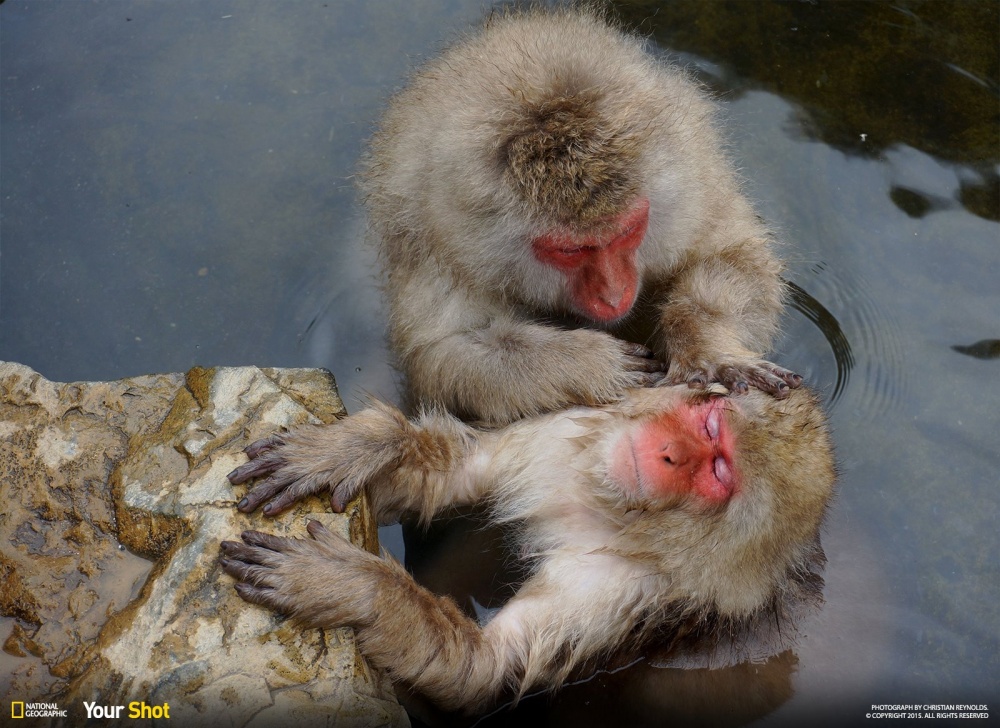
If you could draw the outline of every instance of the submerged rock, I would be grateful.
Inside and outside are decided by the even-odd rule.
[[[325,499],[313,498],[275,520],[234,509],[245,489],[230,487],[225,474],[246,460],[242,447],[282,427],[309,422],[329,422],[345,414],[331,374],[322,370],[237,368],[193,369],[186,373],[145,376],[110,382],[54,384],[22,364],[0,363],[0,584],[0,696],[4,702],[55,703],[66,715],[55,722],[73,726],[89,718],[84,704],[124,707],[110,723],[134,723],[130,703],[145,704],[148,717],[169,704],[169,717],[188,725],[271,726],[301,721],[341,726],[405,725],[407,721],[387,679],[364,662],[350,629],[305,630],[262,608],[246,604],[235,593],[232,580],[217,567],[218,544],[248,527],[304,537],[307,518],[315,518],[369,550],[377,550],[377,531],[363,499],[356,500],[344,515],[330,513]]]

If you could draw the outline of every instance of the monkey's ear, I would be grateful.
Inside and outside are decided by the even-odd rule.
[[[516,119],[508,126],[508,134],[501,147],[506,180],[538,213],[550,216],[562,223],[588,223],[620,214],[630,206],[638,193],[639,183],[635,173],[639,162],[641,140],[619,124],[611,124],[600,112],[599,100],[593,91],[569,92],[552,92],[539,98],[518,100]]]
[[[826,562],[825,554],[817,536],[804,568],[789,573],[782,589],[772,603],[749,618],[736,622],[716,617],[704,619],[687,629],[682,625],[674,635],[666,635],[650,654],[649,662],[655,667],[716,669],[749,662],[761,662],[794,648],[802,636],[802,625],[804,621],[818,613],[824,603],[822,570]]]

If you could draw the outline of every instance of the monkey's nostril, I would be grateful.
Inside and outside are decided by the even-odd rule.
[[[614,293],[605,293],[600,296],[601,300],[609,306],[616,309],[620,305],[625,291],[619,291]]]

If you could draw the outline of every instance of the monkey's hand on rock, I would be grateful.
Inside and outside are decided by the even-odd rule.
[[[241,533],[242,542],[221,542],[220,567],[237,580],[236,591],[245,600],[291,616],[312,627],[354,627],[362,651],[376,665],[389,672],[393,679],[405,681],[447,709],[471,709],[488,703],[503,688],[512,674],[514,650],[508,648],[516,633],[503,639],[489,638],[450,598],[435,595],[417,584],[402,566],[359,549],[313,520],[306,527],[312,539],[287,539],[251,530]]]
[[[388,567],[388,563],[353,545],[315,521],[309,521],[307,528],[312,540],[283,538],[256,531],[244,531],[241,535],[242,542],[224,541],[220,544],[220,567],[237,580],[236,590],[243,599],[301,619],[315,626],[363,625],[371,620],[372,587],[377,584],[377,575]]]
[[[235,486],[259,477],[265,478],[250,490],[237,506],[240,511],[250,513],[267,500],[262,512],[269,516],[280,514],[307,495],[329,489],[332,509],[340,513],[357,492],[387,467],[396,463],[401,455],[400,432],[409,426],[400,412],[380,404],[332,424],[305,426],[287,433],[277,434],[253,443],[244,450],[251,461],[229,473],[228,478]]]
[[[700,362],[694,365],[679,361],[672,364],[666,380],[671,384],[687,383],[691,388],[703,388],[711,383],[717,382],[722,384],[735,394],[744,394],[751,385],[780,399],[788,397],[790,389],[798,388],[802,382],[802,376],[764,360],[752,359],[729,359],[722,357],[717,363]]]

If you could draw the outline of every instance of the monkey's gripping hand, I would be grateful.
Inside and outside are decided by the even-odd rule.
[[[306,527],[312,539],[287,539],[255,531],[242,532],[242,542],[221,542],[220,567],[237,580],[236,591],[244,600],[274,609],[316,627],[353,626],[363,653],[375,664],[389,672],[392,678],[407,682],[447,708],[474,708],[491,700],[502,688],[510,670],[499,658],[500,651],[450,598],[437,596],[418,585],[400,565],[379,558],[349,543],[314,520]]]
[[[315,521],[309,521],[307,529],[313,540],[284,538],[257,531],[244,531],[241,535],[242,542],[224,541],[220,544],[220,566],[237,581],[236,590],[241,597],[250,602],[263,605],[316,626],[367,625],[372,619],[371,604],[380,573],[388,568],[388,563],[353,545]]]
[[[667,383],[672,385],[685,383],[690,387],[700,389],[718,381],[735,394],[744,394],[752,386],[768,393],[779,399],[783,399],[788,396],[790,389],[798,388],[802,382],[802,377],[794,372],[761,359],[732,357],[732,358],[720,357],[720,361],[713,363],[703,361],[693,364],[683,361],[672,362],[668,372]]]
[[[254,442],[245,451],[252,460],[227,475],[232,484],[240,484],[259,477],[265,478],[249,491],[236,507],[243,512],[251,512],[266,502],[262,512],[270,516],[279,514],[307,495],[329,490],[332,510],[340,513],[362,488],[367,488],[376,517],[383,523],[389,522],[403,511],[414,511],[429,519],[440,508],[476,497],[476,488],[454,475],[481,435],[447,414],[425,414],[413,422],[407,420],[400,411],[386,404],[376,402],[365,410],[329,425],[306,426]]]
[[[655,353],[644,346],[627,341],[619,341],[622,351],[621,365],[623,370],[630,379],[629,388],[654,386],[663,382],[666,376],[667,364],[657,359]]]
[[[401,413],[385,405],[378,404],[355,415],[329,425],[307,426],[256,441],[245,449],[251,461],[229,473],[228,478],[234,486],[259,477],[265,478],[250,490],[237,506],[240,511],[250,513],[267,500],[262,512],[270,516],[279,514],[307,495],[329,490],[332,510],[342,513],[346,505],[363,487],[390,466],[396,466],[404,453],[409,425]]]
[[[661,309],[661,330],[664,348],[669,356],[668,383],[700,387],[719,382],[738,395],[753,386],[782,400],[803,382],[801,376],[763,359],[762,352],[768,351],[778,330],[778,320],[783,304],[784,286],[780,277],[780,263],[771,251],[769,236],[751,236],[709,254],[691,258],[680,270]],[[720,225],[720,230],[745,231],[747,226],[736,221]]]

